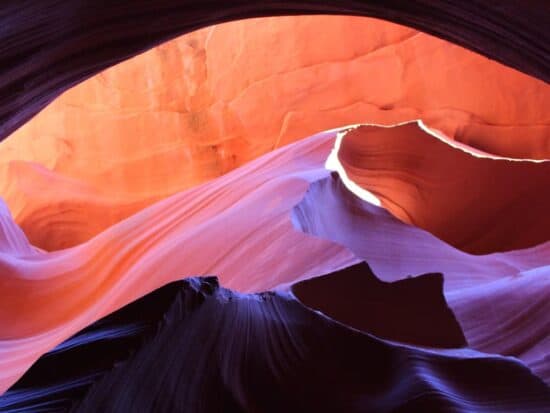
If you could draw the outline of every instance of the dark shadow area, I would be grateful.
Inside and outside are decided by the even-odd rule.
[[[330,318],[357,329],[386,339],[423,346],[449,348],[466,346],[467,343],[461,328],[452,311],[447,305],[443,293],[443,276],[439,274],[427,274],[390,283],[379,280],[374,274],[366,262],[364,262],[334,273],[297,283],[292,287],[292,291],[300,301],[312,309],[319,310]]]
[[[81,399],[92,384],[119,362],[127,359],[156,331],[166,312],[183,286],[183,281],[178,281],[160,288],[92,324],[41,357],[4,395],[0,396],[0,412],[8,411],[12,412],[67,411],[75,401]]]
[[[550,403],[550,391],[546,385],[517,360],[460,350],[427,350],[387,342],[335,322],[306,307],[288,294],[269,292],[257,294],[241,294],[219,287],[216,277],[187,279],[169,284],[95,323],[38,360],[22,379],[0,398],[0,412],[147,412],[240,413],[377,412],[483,412],[487,413],[520,411],[524,413],[539,412]],[[427,276],[419,279],[429,289],[440,290],[440,277]],[[388,298],[387,291],[396,287],[378,285],[379,292]],[[344,301],[348,298],[334,286],[334,295]]]

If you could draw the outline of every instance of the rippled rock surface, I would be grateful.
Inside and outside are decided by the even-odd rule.
[[[537,412],[550,401],[550,390],[517,361],[478,353],[464,349],[442,350],[398,344],[349,327],[310,309],[291,295],[280,293],[239,294],[219,287],[217,280],[211,277],[189,279],[167,285],[99,321],[41,358],[13,389],[0,398],[0,407],[5,411],[24,409],[40,411],[107,412],[166,412],[183,411],[206,412],[306,412],[323,411],[376,412],[457,411],[501,412],[510,411]],[[463,344],[459,327],[443,306],[440,279],[424,276],[383,286],[364,265],[296,285],[294,291],[308,304],[315,300],[313,294],[326,293],[327,283],[346,284],[351,290],[371,283],[386,293],[365,298],[367,305],[355,308],[358,316],[393,320],[393,329],[410,328],[410,317],[375,312],[377,297],[383,297],[388,310],[408,305],[402,301],[403,295],[411,294],[415,300],[426,300],[423,306],[441,324],[435,327],[426,319],[413,330],[440,328],[437,333]],[[347,297],[343,294],[336,307],[345,305]],[[437,345],[437,338],[427,341]]]

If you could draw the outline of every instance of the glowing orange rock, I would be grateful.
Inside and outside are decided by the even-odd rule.
[[[312,16],[244,20],[207,28],[172,41],[106,71],[70,90],[0,145],[0,193],[32,243],[50,251],[78,244],[155,201],[221,175],[269,151],[319,131],[351,123],[393,123],[422,117],[429,124],[458,140],[491,153],[522,158],[550,158],[549,122],[550,90],[546,84],[449,43],[405,27],[373,19],[342,16]]]
[[[335,133],[325,133],[263,157],[229,174],[161,201],[118,223],[87,242],[61,251],[45,252],[34,249],[11,218],[8,210],[0,203],[0,361],[0,395],[43,352],[103,315],[171,281],[191,275],[219,275],[223,285],[242,291],[262,291],[300,278],[313,276],[357,262],[357,258],[345,248],[331,242],[309,236],[293,228],[290,218],[290,209],[299,202],[310,182],[328,175],[323,164],[331,149]]]
[[[330,272],[357,262],[359,258],[348,249],[346,239],[354,239],[366,232],[369,242],[358,243],[369,252],[360,258],[368,259],[383,279],[406,276],[412,271],[442,271],[445,275],[445,289],[452,292],[470,286],[522,275],[530,271],[539,272],[538,277],[529,280],[548,283],[548,258],[550,242],[526,250],[475,256],[456,250],[427,232],[398,221],[381,208],[375,208],[370,221],[337,209],[337,204],[353,198],[351,192],[343,199],[330,192],[324,195],[333,202],[315,202],[314,206],[329,214],[327,219],[313,221],[343,236],[338,243],[306,234],[293,225],[291,214],[303,200],[307,201],[306,190],[330,175],[324,164],[333,147],[336,131],[319,134],[271,152],[223,176],[160,201],[116,224],[84,243],[61,251],[45,252],[34,249],[11,218],[7,209],[0,204],[0,350],[0,394],[11,385],[40,355],[87,325],[127,303],[173,280],[196,275],[218,275],[222,285],[241,291],[261,291],[277,288],[284,289],[292,282]],[[399,166],[407,178],[407,165],[396,162],[383,151],[375,151],[371,165],[383,173],[387,166]],[[389,131],[393,135],[397,156],[410,149],[407,128],[397,127]],[[540,329],[529,329],[521,335],[522,353],[539,344]],[[447,146],[448,152],[444,160],[450,165],[464,163],[461,150]],[[425,134],[425,140],[414,149],[421,153],[430,151],[435,137]],[[530,168],[520,177],[537,180],[541,164],[534,164],[537,168]],[[430,192],[431,180],[420,181],[419,192],[440,200]],[[474,175],[487,162],[466,154],[476,166],[467,170]],[[456,197],[457,209],[469,208],[470,199]],[[537,304],[546,305],[545,294],[537,294]],[[498,328],[488,316],[485,328]],[[496,211],[503,205],[496,202],[487,205]],[[353,226],[352,231],[345,231],[344,219]],[[527,195],[531,196],[537,187],[531,186]],[[523,306],[523,300],[514,300],[515,305]],[[531,282],[525,287],[528,298]]]
[[[403,221],[431,232],[439,238],[464,251],[481,254],[526,248],[546,242],[550,236],[550,222],[547,218],[550,207],[550,198],[546,189],[550,187],[550,162],[520,161],[496,158],[476,152],[467,147],[459,149],[452,147],[449,142],[430,136],[414,122],[391,128],[382,128],[363,126],[348,132],[341,141],[338,157],[351,180],[374,194],[385,208]]]

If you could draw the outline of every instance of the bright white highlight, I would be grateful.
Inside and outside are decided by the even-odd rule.
[[[377,206],[381,206],[381,202],[375,195],[359,186],[349,178],[344,168],[340,162],[337,155],[343,138],[348,131],[358,126],[359,125],[354,125],[343,130],[341,129],[337,134],[334,147],[331,152],[325,163],[325,167],[327,170],[336,171],[339,175],[347,189],[363,200]]]

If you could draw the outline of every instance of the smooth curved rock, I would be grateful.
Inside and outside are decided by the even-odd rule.
[[[282,284],[336,270],[357,262],[357,258],[343,247],[307,235],[294,229],[290,220],[290,209],[299,202],[310,183],[329,174],[323,165],[331,150],[336,132],[323,133],[270,153],[222,177],[160,201],[112,227],[86,242],[75,247],[49,253],[32,248],[19,230],[17,251],[0,255],[0,292],[0,391],[5,390],[42,354],[99,318],[184,274],[208,275],[219,274],[222,285],[241,291],[264,291]],[[3,228],[16,228],[9,216],[3,215]]]
[[[548,315],[550,303],[547,299],[550,288],[550,241],[529,249],[485,255],[471,255],[456,249],[423,230],[403,223],[383,209],[360,199],[352,194],[336,175],[311,184],[303,200],[293,209],[292,219],[295,226],[305,232],[337,243],[350,249],[357,256],[368,261],[374,272],[384,281],[396,281],[409,274],[441,272],[444,276],[445,297],[463,329],[466,338],[471,347],[481,351],[519,357],[549,384],[550,362],[548,340]]]
[[[382,209],[362,202],[359,210],[370,212],[354,214],[342,207],[356,199],[348,189],[319,191],[331,181],[324,180],[330,173],[323,167],[335,142],[337,130],[320,134],[272,152],[215,180],[160,201],[112,227],[79,246],[49,253],[32,248],[8,215],[4,215],[2,229],[7,229],[0,255],[0,290],[3,294],[0,306],[0,390],[6,390],[41,355],[96,320],[184,274],[219,274],[222,284],[237,291],[254,292],[277,288],[284,291],[294,282],[334,271],[366,259],[383,281],[393,281],[406,275],[439,272],[444,274],[446,293],[502,279],[513,279],[528,271],[540,271],[539,282],[546,280],[549,242],[526,250],[480,256],[472,256],[451,247],[427,232],[403,223]],[[506,347],[527,362],[540,359],[548,350],[529,351],[540,345],[545,325],[537,318],[534,325],[517,326],[517,338],[524,344],[516,353],[512,336]],[[529,288],[516,293],[526,299],[532,298],[545,308],[545,287],[534,296]],[[497,315],[485,319],[485,332],[489,334],[506,322]],[[301,229],[320,237],[313,237],[295,229],[293,223]],[[369,231],[357,231],[364,225]],[[474,339],[483,344],[485,338]]]
[[[347,327],[308,309],[287,294],[267,293],[243,295],[219,287],[215,278],[194,279],[170,284],[141,299],[92,326],[37,362],[18,386],[0,398],[0,404],[6,412],[40,407],[46,411],[69,409],[74,412],[167,412],[191,410],[195,412],[332,412],[344,409],[350,412],[415,412],[419,411],[492,412],[536,412],[550,404],[550,390],[517,361],[464,350],[438,350],[399,345]],[[99,371],[84,363],[82,374],[89,368],[96,376],[85,375],[83,380],[68,361],[84,354],[88,361],[98,359]],[[60,367],[47,383],[51,387],[40,387],[41,374],[36,371],[54,363]],[[423,276],[405,283],[412,290],[415,283],[423,284]],[[121,354],[120,348],[135,348],[131,354]],[[157,318],[151,317],[151,301]],[[145,307],[146,320],[140,316]],[[112,366],[107,366],[105,360],[111,360]],[[399,292],[392,299],[398,300]]]
[[[215,26],[185,35],[101,73],[65,93],[0,145],[0,194],[33,244],[49,251],[77,245],[158,200],[216,178],[272,150],[324,130],[355,123],[393,124],[420,118],[453,139],[493,154],[517,158],[550,159],[550,128],[549,124],[550,88],[544,83],[446,41],[386,21],[346,16],[302,16],[245,20]]]
[[[338,158],[350,180],[374,194],[386,209],[403,221],[427,230],[448,243],[467,252],[481,254],[532,247],[550,240],[550,222],[547,218],[550,207],[550,196],[547,190],[550,186],[550,161],[539,162],[511,160],[480,154],[465,148],[454,148],[446,141],[432,137],[415,122],[388,128],[361,126],[344,134],[339,147]]]
[[[548,223],[548,96],[548,6],[542,2],[401,2],[306,1],[253,4],[242,1],[221,4],[139,0],[131,5],[115,2],[9,0],[0,6],[0,140],[15,130],[65,90],[121,60],[193,29],[233,19],[263,15],[329,12],[377,16],[423,29],[488,55],[544,80],[537,80],[445,42],[386,22],[372,22],[359,34],[359,19],[318,17],[281,31],[265,30],[268,47],[259,47],[257,21],[235,23],[235,29],[206,29],[152,51],[145,58],[147,92],[140,96],[129,92],[139,71],[99,76],[73,103],[86,101],[117,112],[114,118],[67,113],[68,106],[21,132],[28,142],[2,146],[0,178],[10,209],[0,203],[0,393],[16,382],[39,357],[59,344],[22,378],[23,386],[0,398],[1,408],[32,411],[74,407],[81,411],[191,410],[196,411],[364,411],[541,411],[550,405],[546,383],[550,382],[548,323],[549,260]],[[289,292],[295,282],[344,268],[366,258],[384,281],[370,281],[369,309],[388,314],[357,317],[344,306],[362,301],[351,293],[347,302],[324,296],[332,277],[297,284],[312,293],[304,302],[340,320],[333,320],[302,305]],[[421,117],[428,125],[443,132],[443,141],[403,126],[387,129],[360,128],[350,131],[340,146],[341,173],[378,196],[391,213],[357,199],[322,167],[337,131],[327,132],[248,161],[320,129],[358,120],[388,124]],[[438,334],[426,330],[424,308],[401,298],[412,309],[404,313],[396,308],[401,287],[435,305]],[[185,274],[219,274],[223,284],[242,292],[220,289],[214,279],[193,279],[156,290]],[[430,276],[402,280],[408,274],[443,273],[446,305]],[[464,344],[464,337],[474,350],[423,349],[386,340],[451,347]],[[184,85],[154,86],[178,75],[178,66],[186,75]],[[316,20],[340,22],[318,34]],[[312,46],[313,41],[329,46],[328,57]],[[292,33],[309,41],[294,49]],[[118,308],[147,294],[132,310]],[[239,50],[227,47],[232,37],[242,39]],[[65,131],[44,141],[61,124]],[[110,131],[94,142],[102,126]],[[184,158],[197,163],[177,168]],[[277,61],[271,51],[286,50]],[[153,62],[166,62],[166,74]],[[81,129],[92,133],[65,136]]]

